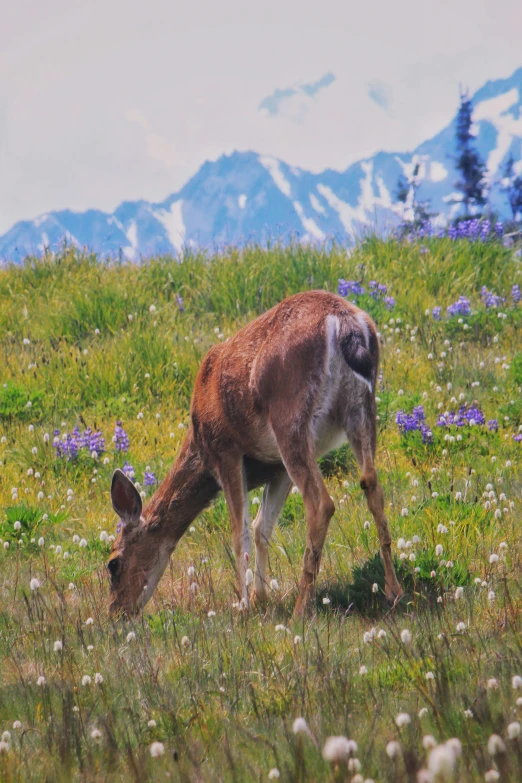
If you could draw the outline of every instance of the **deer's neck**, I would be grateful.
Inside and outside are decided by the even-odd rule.
[[[190,430],[177,458],[168,474],[143,510],[148,525],[161,526],[174,546],[192,522],[208,505],[218,493],[219,485],[212,475],[204,466],[195,444]]]

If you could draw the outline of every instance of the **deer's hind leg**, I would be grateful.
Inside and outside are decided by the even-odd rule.
[[[392,558],[391,547],[392,540],[389,525],[384,509],[384,497],[374,464],[376,445],[376,422],[373,410],[368,405],[368,409],[361,408],[348,416],[345,426],[348,439],[360,467],[361,473],[360,485],[365,494],[368,506],[376,524],[381,550],[385,574],[385,592],[389,601],[393,601],[403,593],[396,576]]]
[[[316,460],[314,440],[309,422],[294,421],[280,426],[272,424],[283,462],[290,478],[300,491],[304,502],[307,528],[306,545],[303,561],[303,569],[299,589],[299,594],[293,616],[302,616],[310,605],[314,595],[316,581],[319,570],[322,551],[331,518],[335,510],[334,504],[328,493]]]

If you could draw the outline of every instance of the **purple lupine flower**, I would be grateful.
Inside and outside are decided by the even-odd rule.
[[[441,314],[442,308],[439,306],[437,306],[432,309],[432,316],[435,321],[440,321],[441,319]]]
[[[401,433],[404,433],[412,431],[421,431],[422,441],[425,444],[433,442],[433,434],[431,430],[425,423],[425,414],[423,406],[420,405],[415,407],[412,414],[405,413],[403,410],[399,410],[396,415],[396,423]]]
[[[522,433],[518,433],[513,435],[512,434],[512,439],[517,442],[521,442],[522,440]]]
[[[176,299],[179,310],[183,313],[185,312],[185,308],[183,300],[180,294],[178,294],[180,293],[176,294]]]
[[[520,285],[515,283],[512,287],[511,292],[511,296],[513,300],[514,303],[517,304],[521,301],[521,296]]]
[[[448,229],[448,237],[454,242],[457,238],[457,228],[454,226],[450,226]]]
[[[93,432],[90,427],[81,432],[78,426],[75,426],[71,433],[65,433],[60,436],[60,430],[54,430],[53,448],[54,446],[57,457],[64,458],[69,461],[77,458],[80,451],[87,450],[90,454],[94,451],[98,455],[105,451],[105,439],[100,431]]]
[[[488,240],[491,229],[491,223],[487,218],[481,223],[480,238],[481,242],[485,242]]]
[[[497,221],[494,228],[496,236],[500,239],[502,239],[504,235],[504,226],[502,221]]]
[[[482,425],[485,424],[485,417],[482,411],[476,407],[467,408],[466,406],[462,406],[457,413],[453,412],[449,412],[445,414],[440,414],[437,421],[437,425],[442,427],[454,425],[458,427],[478,425]]]
[[[135,474],[134,467],[127,461],[125,461],[122,471],[130,480],[134,480]]]
[[[422,244],[419,249],[419,253],[423,255],[429,253],[429,249],[423,244]]]
[[[498,431],[498,420],[496,419],[492,419],[488,421],[487,425],[490,431],[494,432]]]
[[[342,296],[346,296],[350,294],[357,296],[365,294],[365,290],[361,284],[356,281],[350,280],[339,279],[338,294]]]
[[[121,421],[117,421],[115,427],[115,433],[113,437],[113,442],[114,442],[116,451],[119,451],[124,453],[128,452],[130,443],[128,435],[123,428]]]
[[[147,471],[147,469],[144,473],[144,485],[147,486],[155,485],[157,482],[155,475],[151,470]]]
[[[450,317],[453,317],[457,315],[464,315],[466,316],[471,314],[471,306],[468,298],[461,295],[457,301],[451,305],[447,307],[447,312]]]
[[[384,303],[387,310],[393,310],[395,307],[396,302],[395,301],[394,297],[385,297],[384,299]]]
[[[486,286],[483,286],[481,292],[481,297],[485,304],[486,308],[496,308],[500,307],[505,300],[501,297],[489,291]]]

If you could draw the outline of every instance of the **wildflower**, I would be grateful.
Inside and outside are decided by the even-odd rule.
[[[280,777],[280,773],[278,769],[276,768],[271,768],[268,774],[268,779],[271,780],[279,779]]]
[[[84,675],[82,678],[82,685],[85,686],[90,685],[92,681],[92,678],[88,675]]]
[[[471,709],[465,709],[464,712],[465,717],[469,719],[473,718],[473,713]]]
[[[161,756],[164,754],[165,750],[164,744],[160,742],[153,742],[150,747],[150,753],[151,757],[156,758]]]
[[[505,744],[500,736],[496,734],[492,734],[489,738],[487,748],[488,748],[488,752],[491,756],[500,755],[506,752],[506,748]]]
[[[365,665],[361,665],[359,669],[359,674],[362,676],[367,674],[368,672],[368,670],[366,666]]]
[[[424,707],[419,710],[418,717],[421,719],[425,717],[428,713],[428,708]]]
[[[405,645],[410,645],[412,640],[411,634],[409,630],[407,629],[403,629],[400,634],[401,640]]]
[[[507,730],[508,736],[511,740],[515,739],[519,737],[521,732],[521,726],[519,722],[513,722],[508,725]]]
[[[131,631],[127,634],[126,638],[126,642],[129,643],[135,641],[136,637],[136,636],[135,632]]]
[[[294,720],[292,728],[294,734],[304,733],[310,735],[311,733],[305,719],[301,717],[299,717]]]
[[[487,689],[490,690],[497,690],[499,686],[498,680],[495,678],[489,678],[487,682]]]
[[[408,713],[400,713],[396,716],[395,720],[396,724],[399,728],[401,728],[411,723],[411,719]]]
[[[375,595],[377,593],[379,588],[377,583],[374,583],[372,586],[372,591]]]
[[[270,582],[270,589],[274,591],[280,590],[279,589],[279,585],[277,580],[276,579],[272,579]]]
[[[488,600],[490,601],[494,601],[496,597],[495,591],[491,590],[488,593]]]
[[[123,428],[121,421],[117,421],[115,426],[115,430],[113,440],[116,450],[124,453],[128,452],[130,444],[129,437]]]
[[[85,625],[89,626],[94,624],[94,621],[92,617],[90,617],[85,621]]]
[[[323,597],[322,601],[324,605],[326,605],[330,604],[330,599],[327,597]]]
[[[345,761],[353,754],[357,752],[357,743],[342,736],[332,736],[327,738],[322,753],[324,759],[333,763]]]
[[[387,635],[385,630],[384,629],[380,629],[377,635],[379,639],[385,639]]]
[[[437,544],[435,550],[435,552],[438,557],[442,556],[444,550],[442,544]]]
[[[499,557],[498,554],[494,553],[492,553],[489,558],[489,560],[490,564],[494,564],[498,562],[499,561]]]
[[[104,679],[101,673],[95,673],[95,677],[94,678],[95,684],[102,684],[104,680]]]
[[[30,588],[33,592],[34,591],[38,590],[41,586],[41,584],[39,580],[35,577],[31,579],[30,584]]]
[[[485,782],[486,783],[494,783],[500,779],[500,774],[497,770],[493,769],[487,771],[484,776]]]
[[[11,733],[7,730],[2,733],[2,741],[9,743],[11,740]]]
[[[437,743],[435,739],[432,735],[425,735],[422,740],[422,745],[424,749],[428,750],[432,749],[436,747]]]
[[[22,724],[21,721],[17,720],[16,719],[13,723],[13,729],[16,730],[20,729],[22,728]]]
[[[91,739],[96,740],[97,740],[101,739],[102,735],[101,731],[99,729],[95,728],[91,730],[90,735]]]
[[[460,586],[456,588],[455,595],[455,600],[459,600],[463,595],[464,590],[463,587]]]
[[[183,636],[181,640],[181,642],[182,646],[186,647],[189,646],[190,642],[189,637],[187,636]]]
[[[61,640],[58,640],[54,642],[54,650],[55,652],[59,652],[63,650],[63,644]]]
[[[456,627],[457,632],[461,633],[465,632],[466,628],[466,624],[463,622],[459,622]]]
[[[4,755],[8,753],[10,748],[10,747],[9,743],[2,740],[1,742],[0,740],[0,755]]]
[[[253,582],[254,576],[253,577],[253,572],[250,568],[246,570],[245,577],[245,583],[248,587]]]
[[[428,769],[433,775],[438,776],[443,779],[448,779],[452,777],[456,765],[457,755],[452,747],[447,742],[431,750],[428,759]]]
[[[386,752],[390,759],[394,759],[398,758],[402,753],[401,745],[396,741],[390,741],[386,746]]]
[[[433,672],[429,671],[430,672],[427,672],[425,676],[426,680],[431,681],[435,679],[435,676]]]
[[[301,641],[301,636],[298,635],[294,636],[293,644],[296,645],[300,643]]]
[[[42,675],[38,677],[37,681],[37,685],[39,686],[43,686],[46,684],[46,680],[45,676]]]
[[[512,685],[513,689],[521,689],[522,687],[522,677],[518,675],[514,675],[512,678]]]

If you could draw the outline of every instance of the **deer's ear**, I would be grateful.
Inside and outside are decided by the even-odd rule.
[[[126,526],[134,526],[138,524],[142,513],[142,500],[135,486],[120,469],[116,469],[112,477],[111,494],[111,498],[113,509]]]

